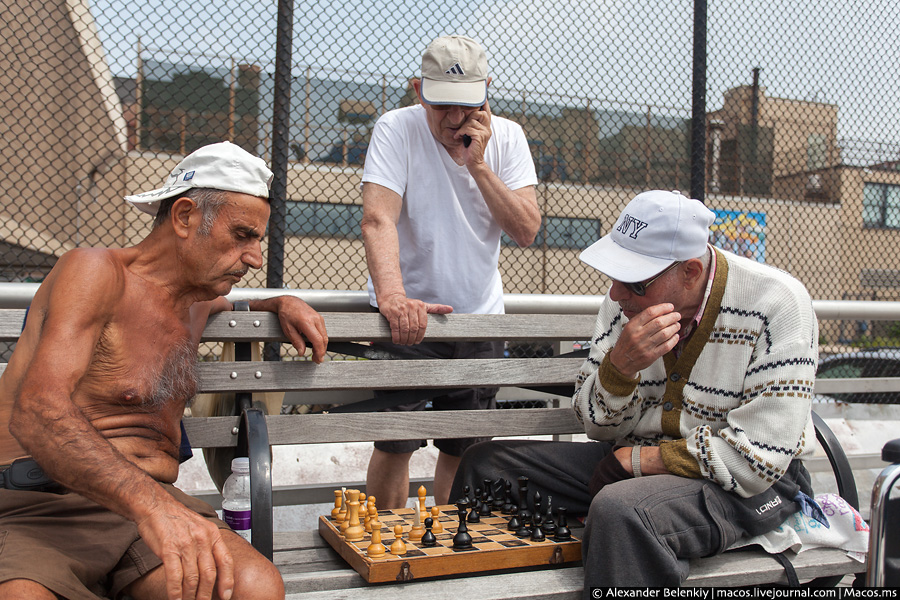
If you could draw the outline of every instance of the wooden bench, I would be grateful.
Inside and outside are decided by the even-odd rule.
[[[402,413],[353,413],[336,406],[327,414],[268,415],[249,404],[250,391],[307,391],[320,395],[317,404],[331,404],[336,390],[404,389],[414,391],[480,386],[526,387],[570,396],[582,357],[557,356],[549,358],[508,358],[489,360],[332,360],[319,365],[306,361],[262,362],[201,362],[199,368],[201,392],[238,392],[242,416],[184,419],[193,448],[242,446],[251,457],[254,545],[273,560],[283,572],[290,598],[349,597],[364,588],[366,598],[394,597],[399,593],[426,594],[428,598],[455,597],[502,598],[525,597],[582,597],[583,567],[529,568],[526,573],[496,573],[436,581],[412,581],[399,591],[393,584],[368,585],[313,531],[272,534],[271,476],[268,445],[355,442],[423,437],[428,439],[476,436],[520,436],[576,434],[584,431],[568,407],[485,411],[449,411]],[[504,340],[512,342],[547,343],[590,338],[595,315],[450,315],[430,318],[427,339],[434,341]],[[781,564],[761,550],[746,549],[692,562],[688,586],[758,585],[788,582]],[[202,337],[206,341],[232,341],[238,343],[238,357],[250,355],[240,347],[249,341],[285,341],[276,317],[272,314],[237,311],[212,316]],[[383,317],[374,313],[325,313],[331,348],[357,356],[367,354],[367,347],[355,343],[389,340],[390,334]],[[848,574],[861,572],[865,568],[838,549],[804,551],[791,561],[800,580],[825,578],[832,585]],[[817,433],[835,470],[841,495],[858,509],[855,483],[846,457],[825,423],[816,417]],[[24,310],[0,310],[0,338],[16,339]]]

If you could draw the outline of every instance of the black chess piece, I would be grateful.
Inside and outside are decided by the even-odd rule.
[[[507,530],[514,532],[518,530],[521,524],[518,518],[518,510],[516,506],[512,504],[512,516],[509,520],[507,526]]]
[[[518,477],[519,490],[518,504],[520,511],[524,511],[526,517],[530,522],[531,514],[528,508],[528,478],[524,476]]]
[[[535,523],[534,527],[533,527],[530,539],[535,542],[542,542],[546,540],[546,536],[541,528],[538,523]],[[535,517],[537,518],[540,516],[536,514]]]
[[[554,541],[567,541],[572,539],[571,532],[567,525],[567,509],[564,507],[559,507],[557,511],[558,515],[556,531],[554,537]]]
[[[547,537],[553,536],[556,530],[556,526],[552,514],[552,497],[548,496],[546,505],[544,511],[542,530]]]
[[[501,511],[506,501],[505,498],[505,480],[499,477],[493,484],[493,496],[492,509],[497,512]]]
[[[490,490],[490,480],[485,480],[485,487],[483,491],[480,505],[478,510],[479,516],[491,516],[491,509],[493,501]]]
[[[521,538],[526,538],[531,536],[532,531],[529,519],[526,515],[525,509],[521,508],[519,510],[518,516],[520,523],[519,527],[515,533],[516,537]]]
[[[471,489],[470,486],[466,485],[463,489],[463,496],[467,503],[467,505],[472,503],[472,499],[470,497],[470,493]]]
[[[508,480],[504,480],[505,488],[504,497],[504,504],[502,509],[502,513],[506,515],[515,514],[517,511],[517,507],[512,501],[512,483]]]
[[[468,531],[466,523],[466,516],[468,511],[469,503],[464,499],[455,504],[457,505],[460,522],[458,529],[453,539],[453,548],[460,549],[472,548],[472,538]]]
[[[536,510],[532,518],[532,527],[535,529],[542,529],[543,519],[542,514]]]
[[[480,519],[479,512],[481,504],[481,488],[476,488],[474,501],[471,506],[471,509],[468,514],[467,519],[468,523],[479,523]]]
[[[533,495],[533,504],[532,504],[535,517],[543,513],[542,506],[543,505],[542,500],[542,496],[539,491],[535,491]]]
[[[428,547],[432,547],[437,545],[437,540],[432,530],[433,526],[433,520],[431,517],[427,517],[424,521],[424,525],[426,529],[426,531],[421,538],[420,543],[424,546]]]

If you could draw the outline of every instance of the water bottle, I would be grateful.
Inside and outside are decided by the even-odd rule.
[[[232,473],[227,479],[223,488],[223,500],[222,504],[223,520],[234,531],[249,542],[251,542],[251,506],[249,464],[249,457],[240,457],[232,460]]]

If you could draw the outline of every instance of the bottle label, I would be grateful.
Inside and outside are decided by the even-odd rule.
[[[249,542],[251,539],[251,510],[231,510],[223,509],[223,521],[234,531]]]

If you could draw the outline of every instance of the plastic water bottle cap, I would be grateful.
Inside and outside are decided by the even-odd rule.
[[[232,472],[245,473],[249,473],[249,457],[239,457],[233,459],[231,465]]]

